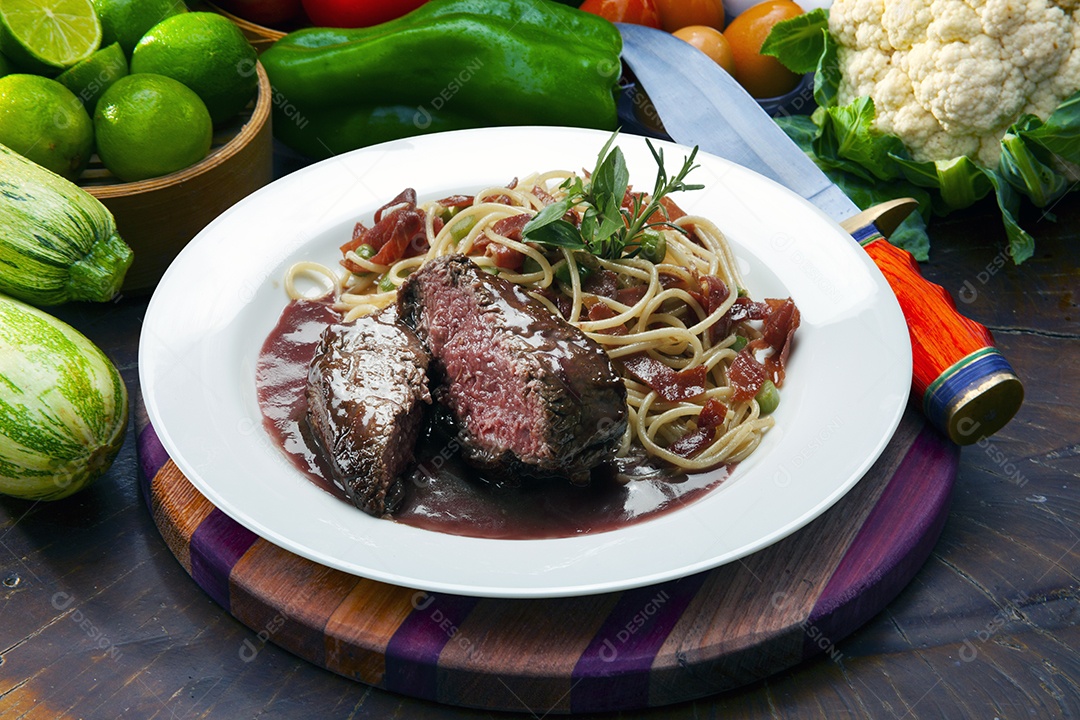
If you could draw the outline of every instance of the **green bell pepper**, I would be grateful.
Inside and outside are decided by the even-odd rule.
[[[310,28],[289,34],[260,56],[273,86],[274,134],[292,148],[311,157],[320,158],[385,141],[437,131],[504,125],[563,125],[613,130],[617,123],[615,94],[620,73],[621,36],[612,24],[601,18],[549,0],[432,0],[406,16],[374,27],[357,29]]]

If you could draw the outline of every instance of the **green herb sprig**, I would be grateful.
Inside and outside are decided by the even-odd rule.
[[[629,209],[622,206],[629,186],[629,174],[622,151],[614,142],[618,134],[617,130],[608,140],[598,155],[596,166],[587,181],[577,176],[568,179],[560,187],[567,192],[566,197],[541,210],[523,229],[524,241],[576,250],[584,250],[601,258],[612,259],[635,255],[641,250],[641,237],[646,230],[661,226],[676,227],[667,221],[650,222],[649,218],[659,210],[667,217],[660,200],[672,192],[703,189],[703,185],[686,183],[685,179],[697,166],[695,160],[698,148],[694,147],[677,174],[669,178],[664,164],[663,151],[656,149],[650,141],[646,142],[658,166],[658,171],[653,191],[646,203],[640,195],[634,195]],[[564,218],[572,208],[584,206],[579,227]]]

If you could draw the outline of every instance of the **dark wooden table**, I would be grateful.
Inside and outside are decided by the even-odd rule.
[[[1080,196],[1055,206],[1056,224],[1033,212],[1023,219],[1038,240],[1035,256],[1018,268],[1003,253],[1004,237],[991,202],[934,223],[932,259],[923,274],[952,292],[963,312],[988,326],[1026,384],[1027,402],[1012,423],[994,437],[964,449],[949,521],[930,559],[905,591],[863,628],[838,644],[838,651],[734,692],[640,714],[660,718],[742,717],[1003,718],[1080,717],[1080,220]],[[493,714],[431,704],[369,688],[316,667],[260,639],[215,604],[187,575],[160,538],[138,489],[134,432],[130,432],[121,455],[109,472],[90,489],[52,504],[0,499],[0,716],[16,718],[173,718],[320,717],[473,718]],[[100,306],[67,306],[56,312],[94,340],[119,366],[131,391],[138,388],[138,338],[147,299],[131,298]],[[548,708],[520,708],[524,714],[542,718]]]

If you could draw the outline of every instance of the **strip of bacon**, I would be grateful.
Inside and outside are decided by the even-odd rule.
[[[522,268],[526,256],[518,250],[490,240],[486,235],[480,235],[472,246],[476,250],[482,250],[485,254],[493,259],[495,265],[500,268],[518,271]],[[523,213],[498,220],[492,227],[492,231],[509,239],[522,242],[521,234],[524,227],[532,217]]]
[[[410,258],[426,254],[430,247],[428,240],[428,236],[424,226],[425,217],[421,213],[421,229],[415,234],[408,244],[402,256],[404,258]],[[432,225],[434,234],[437,235],[445,223],[438,217],[434,217]]]
[[[606,320],[616,316],[615,311],[601,301],[594,300],[588,307],[588,319],[591,321],[597,321]],[[628,333],[628,329],[624,324],[597,331],[602,334],[617,335],[624,335]]]
[[[405,251],[418,235],[424,235],[424,215],[414,208],[403,208],[386,217],[387,224],[384,235],[380,237],[381,243],[377,248],[377,253],[371,258],[371,262],[380,265],[388,265],[403,257]],[[381,221],[376,227],[382,225]]]
[[[697,429],[688,433],[674,442],[667,448],[670,452],[685,458],[691,458],[697,455],[715,439],[716,429],[722,425],[727,413],[727,407],[714,398],[709,398],[703,407],[697,419]]]
[[[446,197],[437,201],[437,204],[445,208],[458,208],[471,206],[474,203],[475,197],[470,195],[461,195],[460,194]]]
[[[687,215],[673,200],[666,196],[662,196],[660,200],[662,208],[655,211],[648,218],[649,223],[673,222]],[[646,195],[645,202],[649,201]]]
[[[486,198],[486,201],[489,202],[506,205],[513,205],[514,203],[512,199],[507,195],[501,194],[499,195]],[[512,181],[505,186],[508,189],[516,189],[518,183],[518,179],[516,176]]]
[[[766,320],[771,312],[768,304],[754,301],[747,297],[737,297],[729,310],[710,330],[710,337],[714,342],[729,335],[738,324],[747,320]]]
[[[759,341],[753,341],[746,346],[736,356],[728,370],[728,382],[733,391],[732,401],[736,403],[746,401],[754,397],[760,389],[766,378],[766,368],[754,357]]]
[[[519,213],[499,220],[493,224],[492,229],[496,234],[518,242],[522,242],[522,232],[525,226],[533,217],[526,213]]]
[[[340,251],[344,254],[350,251],[355,251],[360,245],[364,244],[364,237],[370,230],[361,222],[357,222],[354,226],[353,232],[350,241],[340,246]]]
[[[711,314],[725,303],[730,295],[730,291],[725,283],[718,277],[707,275],[698,277],[698,289],[688,289],[687,291],[702,307],[707,314]]]
[[[618,302],[628,306],[632,306],[636,304],[644,297],[648,290],[648,285],[635,285],[618,289],[615,298]]]
[[[781,387],[784,380],[786,362],[791,349],[794,334],[800,323],[801,317],[798,309],[791,298],[781,301],[768,300],[771,306],[774,302],[780,302],[774,308],[763,328],[763,339],[774,351],[765,361],[765,369],[769,376],[777,387]]]
[[[532,194],[546,206],[556,203],[556,198],[545,190],[545,189],[535,184],[532,190]]]
[[[377,252],[386,242],[390,236],[390,231],[396,222],[388,219],[401,209],[416,209],[416,194],[414,189],[406,188],[392,200],[381,207],[374,214],[375,227],[369,229],[361,222],[357,222],[354,226],[351,239],[339,247],[343,255],[355,250],[361,245],[366,244],[371,245]],[[352,273],[365,271],[354,263],[343,263]],[[389,209],[394,209],[391,213],[384,215]]]
[[[662,196],[660,202],[661,204],[667,212],[668,219],[673,222],[687,215],[669,196]]]
[[[618,274],[605,268],[596,268],[581,284],[582,292],[604,297],[611,299],[616,299],[618,288]]]
[[[623,359],[623,365],[629,373],[656,392],[665,400],[673,403],[692,399],[704,394],[707,372],[704,366],[681,370],[677,372],[669,366],[645,354],[637,354]]]
[[[415,190],[412,188],[406,188],[393,199],[377,210],[374,216],[374,220],[376,224],[381,220],[385,211],[400,206],[415,208],[417,199]]]
[[[665,289],[678,288],[680,287],[685,289],[686,285],[682,277],[663,272],[659,272],[658,277],[661,287]]]

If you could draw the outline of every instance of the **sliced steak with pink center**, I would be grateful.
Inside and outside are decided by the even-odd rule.
[[[436,397],[448,407],[461,429],[463,458],[475,466],[501,476],[565,476],[576,482],[588,481],[590,468],[613,458],[627,422],[625,386],[602,348],[580,331],[532,300],[521,287],[484,272],[465,256],[453,255],[431,260],[411,276],[398,293],[400,321],[412,328],[431,354]]]
[[[360,318],[353,322],[328,326],[309,368],[307,391],[309,408],[308,421],[332,468],[335,478],[358,508],[374,516],[382,516],[393,512],[404,491],[399,477],[411,462],[423,419],[424,406],[431,402],[427,377],[429,356],[412,331],[396,321],[396,310],[392,307],[378,315]]]

